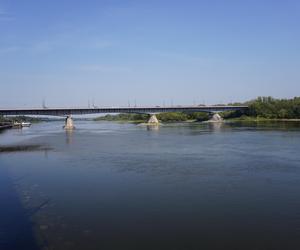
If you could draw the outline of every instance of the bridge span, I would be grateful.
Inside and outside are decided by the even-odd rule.
[[[0,115],[5,116],[35,115],[56,116],[67,116],[66,121],[66,128],[73,126],[73,122],[70,115],[98,114],[96,113],[143,113],[152,115],[149,121],[151,123],[157,123],[158,121],[154,114],[166,112],[202,112],[215,113],[227,111],[245,110],[248,109],[248,106],[239,106],[219,105],[203,106],[169,106],[163,107],[159,106],[149,107],[105,107],[97,108],[99,107],[91,108],[37,108],[15,109],[0,109]]]
[[[240,110],[244,110],[248,109],[248,106],[230,106],[226,105],[220,106],[214,105],[212,106],[174,106],[162,107],[158,106],[152,107],[119,107],[85,108],[40,108],[18,109],[0,109],[0,115],[6,116],[7,115],[19,116],[20,115],[38,115],[57,116],[80,115],[88,114],[107,113],[142,113],[151,114],[167,112],[206,112],[211,113],[227,111]]]

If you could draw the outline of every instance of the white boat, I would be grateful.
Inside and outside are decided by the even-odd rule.
[[[30,127],[31,125],[31,123],[29,122],[22,122],[21,125],[23,127]]]
[[[31,125],[31,123],[29,122],[17,122],[13,123],[13,125],[14,129],[15,128],[30,127]]]
[[[13,124],[13,128],[22,128],[22,123],[18,122],[14,122]]]

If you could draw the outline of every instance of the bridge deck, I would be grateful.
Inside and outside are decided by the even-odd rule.
[[[248,109],[248,106],[177,106],[175,107],[114,107],[92,108],[44,108],[22,109],[0,109],[0,115],[44,115],[53,116],[76,115],[90,114],[105,113],[147,113],[151,114],[151,113],[174,112],[217,112],[239,110],[244,110]]]

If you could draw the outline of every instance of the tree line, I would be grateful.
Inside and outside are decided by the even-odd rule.
[[[249,109],[244,111],[240,111],[224,112],[223,114],[224,118],[248,117],[252,118],[279,119],[300,119],[300,97],[295,97],[291,99],[278,99],[271,97],[259,97],[255,99],[244,103],[235,103],[231,105],[248,105]]]
[[[41,119],[35,117],[21,116],[15,116],[5,117],[0,115],[0,123],[5,123],[22,122],[27,122],[36,123],[41,121]]]

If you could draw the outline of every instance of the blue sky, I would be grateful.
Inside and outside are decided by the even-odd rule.
[[[162,1],[130,1],[122,0],[118,1],[26,0],[0,0],[0,107],[10,107],[41,106],[43,98],[49,106],[86,106],[89,101],[102,106],[112,106],[132,104],[136,101],[137,105],[187,104],[200,103],[212,104],[247,100],[263,95],[285,98],[300,95],[300,1],[258,0]]]

